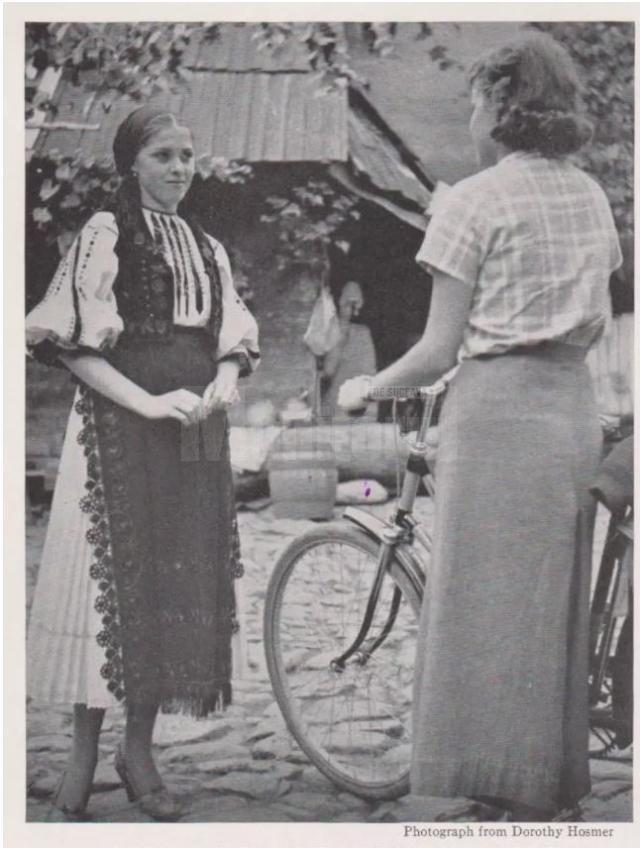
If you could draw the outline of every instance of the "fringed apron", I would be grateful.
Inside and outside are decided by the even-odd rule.
[[[81,503],[94,525],[89,538],[96,559],[89,572],[101,589],[95,608],[102,616],[103,628],[97,637],[106,654],[101,673],[116,697],[138,702],[159,702],[166,711],[178,708],[199,716],[230,702],[231,636],[234,620],[233,569],[235,565],[233,494],[225,413],[213,414],[202,427],[187,428],[172,419],[149,421],[85,389],[77,407],[85,422],[80,437],[87,454],[87,493]],[[201,394],[217,373],[206,330],[175,328],[171,342],[158,349],[120,344],[110,359],[119,371],[154,395],[187,387]]]

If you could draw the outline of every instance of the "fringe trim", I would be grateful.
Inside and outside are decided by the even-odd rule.
[[[197,687],[193,687],[191,692],[183,693],[166,693],[160,697],[160,711],[166,714],[184,714],[196,718],[204,718],[213,713],[223,713],[232,702],[232,683],[225,682],[216,686],[213,690],[208,687],[204,690],[197,691]]]

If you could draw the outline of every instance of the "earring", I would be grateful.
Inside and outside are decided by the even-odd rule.
[[[138,171],[132,168],[131,171],[132,176],[137,177],[138,175]]]

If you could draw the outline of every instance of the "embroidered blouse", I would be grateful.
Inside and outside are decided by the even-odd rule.
[[[211,303],[209,286],[202,259],[190,227],[176,214],[167,214],[143,208],[143,215],[148,228],[155,241],[161,244],[164,258],[171,270],[174,282],[174,324],[185,326],[205,326],[209,316]],[[222,251],[220,246],[217,251],[216,258],[219,264]],[[229,263],[225,251],[225,263],[228,269]]]
[[[27,346],[33,346],[47,339],[64,349],[88,348],[100,351],[114,346],[124,328],[113,291],[113,284],[118,272],[118,258],[114,250],[119,235],[113,213],[97,212],[85,225],[67,254],[61,261],[43,300],[32,309],[26,320]],[[210,284],[194,236],[186,222],[178,216],[143,209],[144,218],[150,232],[162,247],[164,257],[172,273],[174,288],[174,325],[205,328],[209,319],[211,306]],[[235,291],[228,256],[222,245],[209,235],[220,273],[222,292],[222,322],[216,356],[221,359],[238,353],[253,371],[259,361],[258,330],[255,320]],[[79,317],[80,336],[74,340],[74,330]]]
[[[600,338],[610,317],[609,277],[621,265],[622,255],[608,199],[598,184],[566,159],[549,160],[536,153],[515,152],[505,156],[497,165],[461,181],[438,197],[430,210],[432,217],[416,260],[428,268],[442,271],[474,289],[470,311],[458,359],[505,352],[514,347],[553,340],[590,347]]]

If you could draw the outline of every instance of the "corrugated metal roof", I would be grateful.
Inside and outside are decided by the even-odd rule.
[[[323,92],[313,74],[221,73],[194,73],[192,81],[176,94],[162,93],[149,102],[168,108],[193,130],[196,152],[231,159],[243,159],[250,162],[345,161],[348,155],[347,119],[347,97],[344,91]],[[55,150],[71,156],[80,151],[83,155],[98,158],[110,156],[112,142],[117,126],[136,105],[130,101],[118,101],[106,113],[102,101],[66,81],[59,92],[57,121],[99,125],[99,129],[72,130],[64,129],[41,131],[35,146],[36,152],[49,153]]]
[[[381,131],[372,124],[363,113],[352,109],[349,113],[348,120],[349,148],[350,158],[356,171],[364,175],[379,189],[385,192],[399,192],[405,197],[416,202],[421,209],[426,209],[430,201],[431,193],[404,163],[398,150]]]

